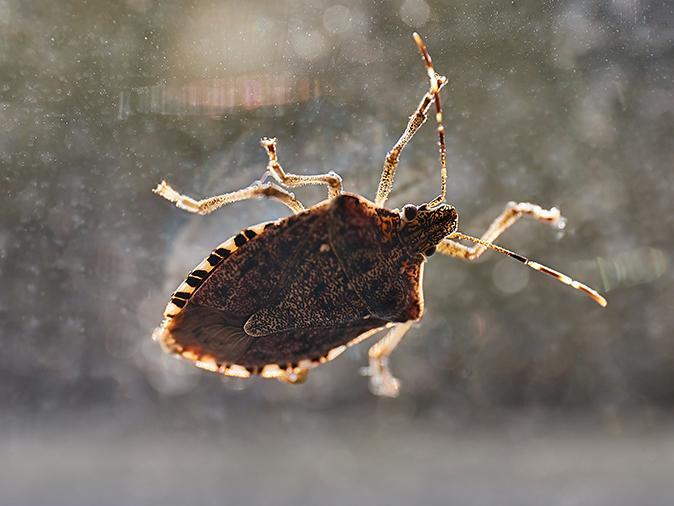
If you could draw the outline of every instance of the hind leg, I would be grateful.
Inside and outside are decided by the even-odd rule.
[[[291,370],[282,371],[280,375],[276,378],[282,382],[292,384],[300,384],[304,383],[307,379],[309,371],[310,370],[306,368],[297,367]]]
[[[166,181],[162,181],[153,191],[153,192],[174,203],[177,207],[186,211],[203,215],[208,214],[225,205],[244,200],[256,198],[271,198],[279,201],[285,205],[295,213],[301,212],[305,208],[300,201],[296,199],[293,195],[282,188],[272,183],[254,184],[244,189],[199,200],[181,194],[174,190]]]

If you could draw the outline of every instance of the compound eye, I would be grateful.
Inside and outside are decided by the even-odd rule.
[[[434,246],[425,251],[424,254],[427,257],[429,257],[433,255],[436,251],[436,247]]]
[[[416,206],[412,204],[408,204],[403,207],[402,212],[403,219],[408,222],[413,220],[416,218],[418,211]]]

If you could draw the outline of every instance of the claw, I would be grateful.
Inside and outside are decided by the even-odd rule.
[[[291,384],[299,384],[304,383],[307,379],[309,371],[308,369],[296,368],[290,371],[283,371],[283,374],[277,378],[279,381]]]
[[[388,366],[388,360],[371,359],[369,366],[361,369],[361,374],[370,377],[369,386],[370,391],[375,395],[385,397],[394,398],[399,395],[400,387],[400,381],[392,375]]]
[[[557,230],[562,231],[566,228],[567,223],[567,219],[563,216],[559,216],[559,217],[553,224],[553,225]]]
[[[181,195],[173,189],[164,179],[152,191],[162,197],[174,203],[178,201]]]
[[[266,149],[275,146],[277,142],[277,138],[273,138],[263,137],[260,141],[261,146]]]
[[[384,397],[395,398],[399,396],[400,384],[399,380],[391,376],[391,377],[387,379],[372,377],[369,385],[371,393],[375,395]]]

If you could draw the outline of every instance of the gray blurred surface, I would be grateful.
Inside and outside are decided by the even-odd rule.
[[[241,421],[241,413],[217,418],[199,416],[189,425],[176,424],[172,418],[185,418],[183,413],[170,411],[163,420],[128,420],[114,427],[98,413],[85,422],[72,420],[69,429],[41,430],[37,437],[31,424],[15,431],[2,460],[11,461],[15,473],[0,475],[4,504],[95,504],[103,506],[123,504],[314,504],[337,505],[345,504],[512,505],[671,505],[674,492],[671,470],[674,465],[674,433],[671,426],[656,428],[643,423],[618,431],[593,419],[568,417],[562,422],[533,411],[521,412],[514,416],[502,412],[494,422],[458,423],[432,416],[399,418],[399,409],[392,403],[385,407],[343,413],[290,413],[244,411],[253,418]],[[357,422],[366,414],[367,424]]]
[[[0,0],[0,244],[0,343],[0,504],[229,504],[386,502],[392,504],[671,504],[674,500],[671,415],[674,402],[674,321],[672,284],[674,124],[674,8],[670,2],[452,2],[202,2],[24,2]],[[373,198],[384,158],[428,84],[410,34],[415,29],[424,35],[437,69],[450,79],[443,93],[449,164],[448,198],[459,210],[462,231],[478,235],[511,199],[559,206],[569,222],[564,233],[523,219],[498,242],[570,274],[605,293],[610,303],[605,311],[577,293],[492,253],[473,265],[435,256],[426,268],[426,315],[391,359],[402,382],[402,396],[395,401],[373,398],[358,371],[367,359],[364,346],[311,373],[307,384],[295,387],[259,380],[222,379],[165,356],[149,338],[173,289],[213,246],[245,226],[284,215],[280,204],[258,201],[235,204],[207,217],[186,215],[149,192],[161,178],[196,198],[239,188],[262,176],[266,159],[258,138],[277,136],[282,165],[294,173],[339,172],[347,189]],[[430,200],[437,194],[439,177],[434,128],[428,125],[403,154],[390,206]],[[324,198],[321,190],[304,189],[295,193],[309,204]]]

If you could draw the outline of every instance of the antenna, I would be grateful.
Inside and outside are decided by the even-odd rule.
[[[413,37],[423,57],[434,95],[436,111],[437,130],[439,139],[439,149],[441,165],[441,194],[429,203],[429,207],[433,207],[446,200],[446,182],[447,178],[446,159],[445,132],[442,120],[442,109],[439,97],[440,82],[446,79],[435,72],[430,55],[427,50],[424,42],[418,33],[414,31]]]
[[[535,270],[548,275],[563,283],[584,293],[590,297],[598,304],[603,307],[607,307],[607,302],[605,298],[596,291],[584,284],[577,281],[562,273],[543,265],[533,261],[519,254],[497,245],[459,232],[454,232],[448,237],[467,240],[479,244],[497,252],[509,256]]]

